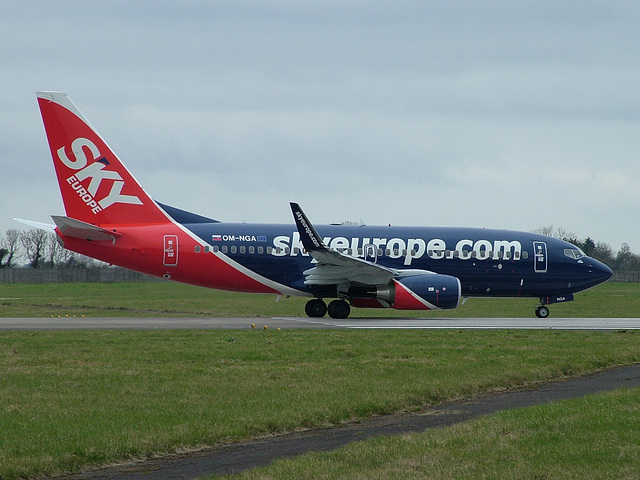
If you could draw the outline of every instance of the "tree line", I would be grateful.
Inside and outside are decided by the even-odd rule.
[[[72,268],[86,268],[102,266],[104,263],[65,249],[60,244],[55,233],[37,229],[23,231],[11,229],[0,235],[0,268],[11,268],[20,267],[25,265],[32,268],[51,268],[55,267]],[[616,252],[605,242],[596,241],[589,237],[580,240],[576,235],[561,228],[548,226],[536,229],[534,232],[561,239],[570,242],[578,247],[587,255],[601,261],[617,272],[640,270],[640,256],[632,252],[628,244],[623,243],[620,249]]]
[[[586,255],[602,262],[610,267],[614,272],[633,271],[640,270],[640,256],[632,252],[630,246],[626,243],[622,244],[620,249],[616,253],[609,244],[600,241],[596,241],[590,237],[583,239],[579,239],[575,234],[560,227],[547,226],[536,229],[533,233],[539,233],[566,241],[580,248]]]
[[[51,268],[55,267],[72,268],[87,268],[103,266],[104,263],[65,249],[61,246],[55,233],[37,229],[23,231],[11,229],[0,235],[0,268],[13,268],[25,266],[32,268]]]

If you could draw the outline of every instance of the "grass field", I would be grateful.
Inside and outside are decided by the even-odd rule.
[[[640,335],[634,332],[488,331],[401,331],[299,330],[285,331],[223,331],[1,332],[0,342],[0,478],[7,479],[79,470],[88,465],[97,465],[302,428],[338,424],[374,415],[414,409],[448,400],[640,361]]]
[[[214,316],[222,317],[247,316],[269,317],[274,316],[303,316],[306,299],[298,297],[284,298],[277,302],[275,296],[244,294],[218,291],[169,282],[150,282],[123,284],[78,283],[62,284],[0,284],[0,317],[40,317],[73,315],[100,316]],[[637,317],[640,313],[640,284],[618,284],[608,283],[576,295],[576,301],[550,306],[552,317]],[[401,311],[390,309],[352,309],[352,317],[476,317],[532,317],[537,299],[488,299],[472,298],[455,310],[427,312],[423,311]]]
[[[138,331],[0,332],[0,479],[39,477],[130,459],[170,453],[272,433],[339,424],[378,414],[412,410],[449,400],[640,361],[640,333],[633,332],[494,331],[290,331]],[[352,446],[332,456],[305,456],[302,466],[276,465],[286,470],[256,474],[273,478],[306,478],[305,467],[318,472],[315,478],[401,478],[423,478],[418,474],[426,465],[440,464],[442,478],[502,478],[490,465],[476,474],[476,462],[500,465],[501,459],[534,449],[528,438],[539,430],[543,439],[551,429],[553,444],[566,449],[556,427],[562,418],[591,421],[566,438],[579,439],[574,464],[579,466],[584,451],[604,449],[602,436],[620,459],[635,458],[631,464],[638,472],[636,424],[598,421],[600,408],[607,412],[607,418],[630,413],[637,394],[621,404],[615,396],[578,408],[577,413],[522,413],[523,417],[487,419],[437,432],[445,437],[401,438]],[[2,316],[77,314],[117,316],[164,315],[301,315],[304,300],[290,299],[276,303],[273,297],[231,294],[160,282],[136,284],[0,285]],[[583,294],[572,304],[553,306],[555,316],[571,316],[560,307],[569,307],[578,316],[608,316],[613,309],[621,316],[637,316],[638,286],[607,284]],[[471,300],[456,312],[476,316],[496,315],[531,316],[534,300]],[[562,461],[553,456],[542,456],[535,468],[514,461],[511,469],[540,472],[537,478],[561,478]],[[450,471],[451,450],[464,457],[468,470]],[[611,471],[605,462],[596,468],[613,473],[598,478],[620,478],[621,467]],[[322,474],[324,468],[353,473],[346,476],[335,473]],[[486,444],[489,457],[478,456],[477,449]],[[436,458],[425,457],[424,450],[434,448]],[[496,429],[515,442],[494,437]],[[380,458],[390,465],[390,471],[379,467]],[[535,478],[524,471],[521,476],[507,475],[513,478]],[[491,441],[513,450],[498,450]],[[385,316],[398,312],[384,309]]]

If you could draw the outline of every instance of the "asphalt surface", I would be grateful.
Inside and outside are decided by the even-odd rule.
[[[623,388],[640,386],[640,365],[633,365],[572,379],[544,384],[533,389],[483,396],[468,401],[447,403],[412,414],[385,416],[351,425],[327,429],[320,429],[216,447],[194,453],[144,461],[63,477],[67,480],[91,479],[98,480],[159,480],[190,479],[213,474],[231,474],[257,467],[267,465],[277,459],[291,457],[311,451],[324,451],[333,450],[349,443],[381,435],[391,435],[420,432],[433,428],[444,427],[503,410],[521,408]]]
[[[208,318],[204,317],[180,318],[161,317],[151,318],[121,317],[94,317],[88,318],[64,317],[25,318],[0,318],[0,331],[33,330],[73,330],[96,329],[121,330],[186,329],[251,329],[253,324],[257,328],[308,329],[341,328],[358,328],[379,329],[386,328],[419,329],[548,329],[571,330],[629,330],[640,329],[640,318],[462,318],[352,318],[341,320],[328,317],[316,319],[305,317],[237,318]]]

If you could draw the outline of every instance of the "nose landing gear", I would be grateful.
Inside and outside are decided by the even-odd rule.
[[[540,305],[536,308],[535,313],[538,318],[547,318],[549,315],[549,308],[543,305]]]

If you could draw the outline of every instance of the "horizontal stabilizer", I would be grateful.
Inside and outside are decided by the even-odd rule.
[[[52,218],[56,224],[61,234],[65,236],[84,239],[92,241],[109,241],[115,244],[116,240],[123,234],[113,231],[107,230],[97,226],[68,217],[62,216],[52,216]]]
[[[35,228],[42,230],[53,232],[55,231],[55,225],[23,219],[17,218],[13,218],[11,219],[16,221]]]

